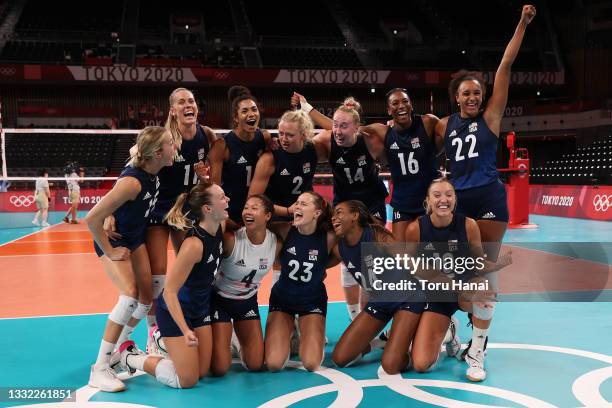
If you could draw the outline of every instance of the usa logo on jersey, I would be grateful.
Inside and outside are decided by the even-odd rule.
[[[310,251],[309,249],[309,254],[308,254],[310,262],[311,261],[317,261],[318,259],[318,250],[311,249]]]

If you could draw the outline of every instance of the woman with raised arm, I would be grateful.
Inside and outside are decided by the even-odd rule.
[[[499,179],[496,162],[497,146],[502,120],[507,101],[511,74],[511,67],[518,53],[527,27],[536,15],[536,8],[531,5],[524,5],[522,11],[521,18],[510,41],[507,46],[495,76],[492,94],[484,110],[482,108],[486,92],[486,84],[477,73],[462,71],[449,83],[449,94],[452,104],[457,106],[460,111],[440,120],[435,129],[436,136],[443,138],[447,157],[450,162],[450,179],[457,190],[458,204],[457,212],[475,219],[478,224],[489,260],[494,261],[499,250],[499,244],[503,239],[509,218],[505,187]]]

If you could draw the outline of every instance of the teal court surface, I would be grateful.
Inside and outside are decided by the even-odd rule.
[[[612,292],[606,289],[599,291],[593,302],[557,302],[505,301],[498,304],[491,330],[486,363],[488,377],[483,383],[471,383],[465,379],[465,362],[442,356],[436,368],[425,375],[410,371],[391,377],[380,369],[380,350],[367,355],[362,362],[345,369],[335,368],[330,358],[334,345],[349,322],[345,304],[341,302],[330,303],[328,312],[325,368],[315,373],[305,372],[297,360],[281,373],[248,373],[237,362],[224,378],[206,377],[194,389],[178,390],[163,386],[147,375],[136,375],[125,379],[128,390],[115,394],[99,392],[87,386],[90,366],[95,358],[106,314],[82,314],[19,318],[11,317],[11,310],[4,310],[0,325],[0,385],[3,389],[2,406],[28,405],[35,401],[8,399],[7,389],[42,387],[69,388],[76,391],[76,402],[42,402],[48,405],[74,406],[133,407],[153,406],[166,407],[325,407],[491,407],[612,407]],[[541,226],[536,230],[508,230],[505,242],[525,247],[528,243],[542,243],[538,251],[549,251],[557,256],[577,256],[563,253],[565,247],[549,244],[553,242],[611,242],[611,223],[532,215],[531,221]],[[38,230],[32,228],[9,228],[8,220],[0,219],[2,245]],[[610,253],[587,253],[577,254],[587,263],[610,266]],[[472,335],[465,314],[457,312],[461,324],[459,334],[465,344]],[[134,339],[142,346],[145,342],[146,328],[141,324]],[[263,323],[267,314],[267,306],[261,306]],[[3,284],[2,292],[10,292],[11,288]],[[59,222],[58,215],[54,214],[50,221]],[[88,296],[83,287],[83,298]]]

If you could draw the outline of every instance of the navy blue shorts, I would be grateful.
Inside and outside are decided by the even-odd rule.
[[[297,315],[302,316],[310,314],[318,314],[326,317],[327,309],[327,302],[328,298],[326,293],[319,297],[305,302],[296,303],[275,294],[275,292],[271,291],[269,308],[269,312],[282,312],[293,316]]]
[[[425,304],[424,302],[368,302],[364,310],[366,313],[375,318],[386,323],[391,320],[396,312],[403,310],[417,314],[421,314],[424,310]]]
[[[427,302],[423,311],[424,312],[432,312],[444,315],[450,318],[456,311],[460,310],[459,303],[457,302]]]
[[[406,212],[399,210],[395,208],[392,208],[393,212],[393,218],[392,223],[395,223],[403,221],[411,221],[424,214],[425,214],[425,210],[412,212]]]
[[[211,299],[211,310],[212,322],[215,323],[248,320],[260,320],[257,298],[257,293],[253,294],[250,298],[244,299],[236,299],[226,298],[214,291],[212,292]]]
[[[133,252],[135,250],[140,246],[144,244],[144,234],[142,237],[133,239],[127,239],[123,236],[121,239],[115,240],[109,239],[110,244],[113,248],[120,247],[124,247],[128,249]],[[94,240],[94,249],[98,257],[102,257],[104,254],[103,250],[99,246]]]
[[[386,205],[384,201],[374,203],[368,207],[368,209],[371,215],[375,218],[380,220],[384,223],[386,224],[387,220],[387,216]]]
[[[507,196],[504,184],[499,179],[489,184],[483,186],[457,191],[457,205],[456,212],[465,216],[478,220],[487,220],[505,222],[509,222],[509,213],[507,201]]]
[[[158,328],[162,337],[178,337],[183,336],[183,333],[175,322],[170,313],[163,307],[156,307],[156,316]],[[203,314],[193,318],[183,311],[186,322],[191,330],[195,330],[196,328],[206,326],[211,324],[211,319],[209,311],[207,309]]]

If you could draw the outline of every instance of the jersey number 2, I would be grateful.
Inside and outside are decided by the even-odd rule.
[[[470,158],[478,157],[479,156],[478,152],[475,152],[476,142],[476,138],[474,134],[468,134],[465,139],[465,144],[470,143],[467,157]],[[452,140],[451,143],[453,146],[458,145],[456,152],[455,159],[456,162],[460,161],[465,160],[465,156],[461,155],[463,144],[463,140],[458,137]]]

